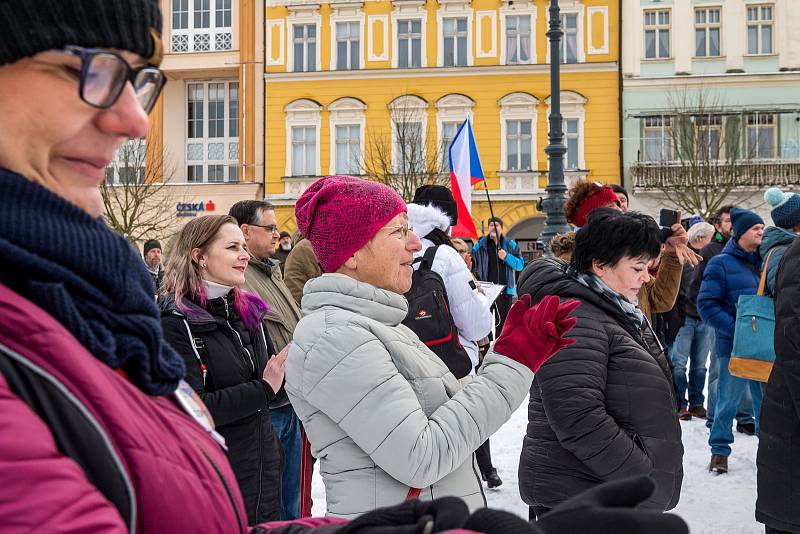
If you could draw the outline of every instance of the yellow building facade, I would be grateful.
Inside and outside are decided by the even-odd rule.
[[[317,177],[340,172],[363,173],[376,153],[377,139],[385,139],[394,165],[400,165],[399,119],[422,139],[421,145],[438,150],[441,158],[458,125],[471,113],[477,144],[496,215],[504,219],[508,235],[524,242],[537,238],[543,219],[535,203],[544,193],[548,164],[546,154],[549,107],[549,43],[546,36],[549,14],[547,0],[401,0],[353,1],[268,0],[265,15],[265,197],[278,205],[279,224],[284,228],[294,228],[293,202]],[[560,0],[564,31],[561,102],[568,153],[565,159],[568,182],[583,177],[608,182],[619,182],[619,2],[604,0]],[[479,231],[488,214],[486,194],[480,184],[473,192],[473,217]]]

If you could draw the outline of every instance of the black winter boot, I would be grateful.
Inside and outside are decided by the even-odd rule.
[[[502,480],[497,473],[496,468],[492,468],[487,472],[482,474],[482,479],[487,482],[488,488],[495,488],[500,486],[503,484]]]

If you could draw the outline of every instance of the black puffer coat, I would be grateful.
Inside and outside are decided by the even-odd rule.
[[[757,456],[757,477],[758,497],[756,505],[756,519],[770,527],[781,531],[800,532],[800,427],[800,276],[800,240],[796,240],[784,253],[778,268],[775,287],[775,313],[776,319],[774,344],[776,359],[766,389],[760,416],[760,437]]]
[[[643,332],[626,316],[615,302],[578,282],[562,261],[547,258],[534,261],[523,271],[520,282],[520,294],[529,293],[535,303],[547,295],[579,299],[582,303],[575,313],[577,325],[567,336],[578,340],[544,364],[536,374],[531,390],[529,409],[529,422],[519,465],[520,491],[524,501],[531,506],[552,507],[585,490],[606,481],[642,474],[653,476],[657,484],[655,494],[642,506],[657,510],[669,510],[678,503],[683,474],[682,467],[683,449],[670,367],[650,328]]]
[[[172,295],[165,296],[160,303],[162,312],[162,324],[166,341],[186,360],[186,380],[199,395],[207,406],[215,421],[216,429],[226,440],[228,456],[244,499],[249,525],[280,519],[281,449],[272,425],[268,404],[275,395],[270,386],[260,379],[270,354],[275,354],[271,341],[262,328],[251,331],[245,327],[233,305],[232,292],[227,296],[208,301],[205,309],[187,299],[186,304],[191,307],[191,313],[186,314],[176,306]],[[207,369],[205,381],[198,356]]]

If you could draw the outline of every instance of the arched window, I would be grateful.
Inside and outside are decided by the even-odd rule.
[[[440,151],[440,157],[443,171],[449,172],[449,162],[448,149],[461,125],[476,103],[468,96],[461,94],[449,94],[440,98],[436,103],[437,141],[437,145]]]
[[[427,155],[426,145],[427,139],[427,113],[428,103],[419,97],[412,95],[404,95],[393,100],[389,105],[392,128],[392,161],[395,168],[400,172],[407,172],[409,167],[421,172],[425,168]]]
[[[501,107],[500,115],[501,137],[501,170],[515,172],[532,172],[538,169],[536,144],[537,107],[539,100],[530,94],[521,92],[517,92],[506,95],[498,101]]]
[[[561,112],[563,119],[564,145],[568,148],[564,158],[564,167],[566,171],[585,171],[586,167],[584,150],[585,138],[584,132],[585,128],[585,106],[587,99],[579,93],[571,91],[561,91]],[[548,116],[550,112],[550,97],[545,100],[548,106]]]

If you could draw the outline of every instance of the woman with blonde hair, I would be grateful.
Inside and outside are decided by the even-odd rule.
[[[186,367],[185,379],[204,402],[216,423],[216,430],[224,437],[230,462],[244,498],[249,524],[279,519],[281,460],[281,452],[270,418],[268,404],[282,385],[287,348],[277,357],[272,357],[275,351],[261,321],[269,307],[257,297],[240,289],[245,281],[244,273],[250,258],[241,229],[233,216],[202,216],[189,222],[175,238],[166,265],[163,294],[160,301],[164,338],[183,357]]]

